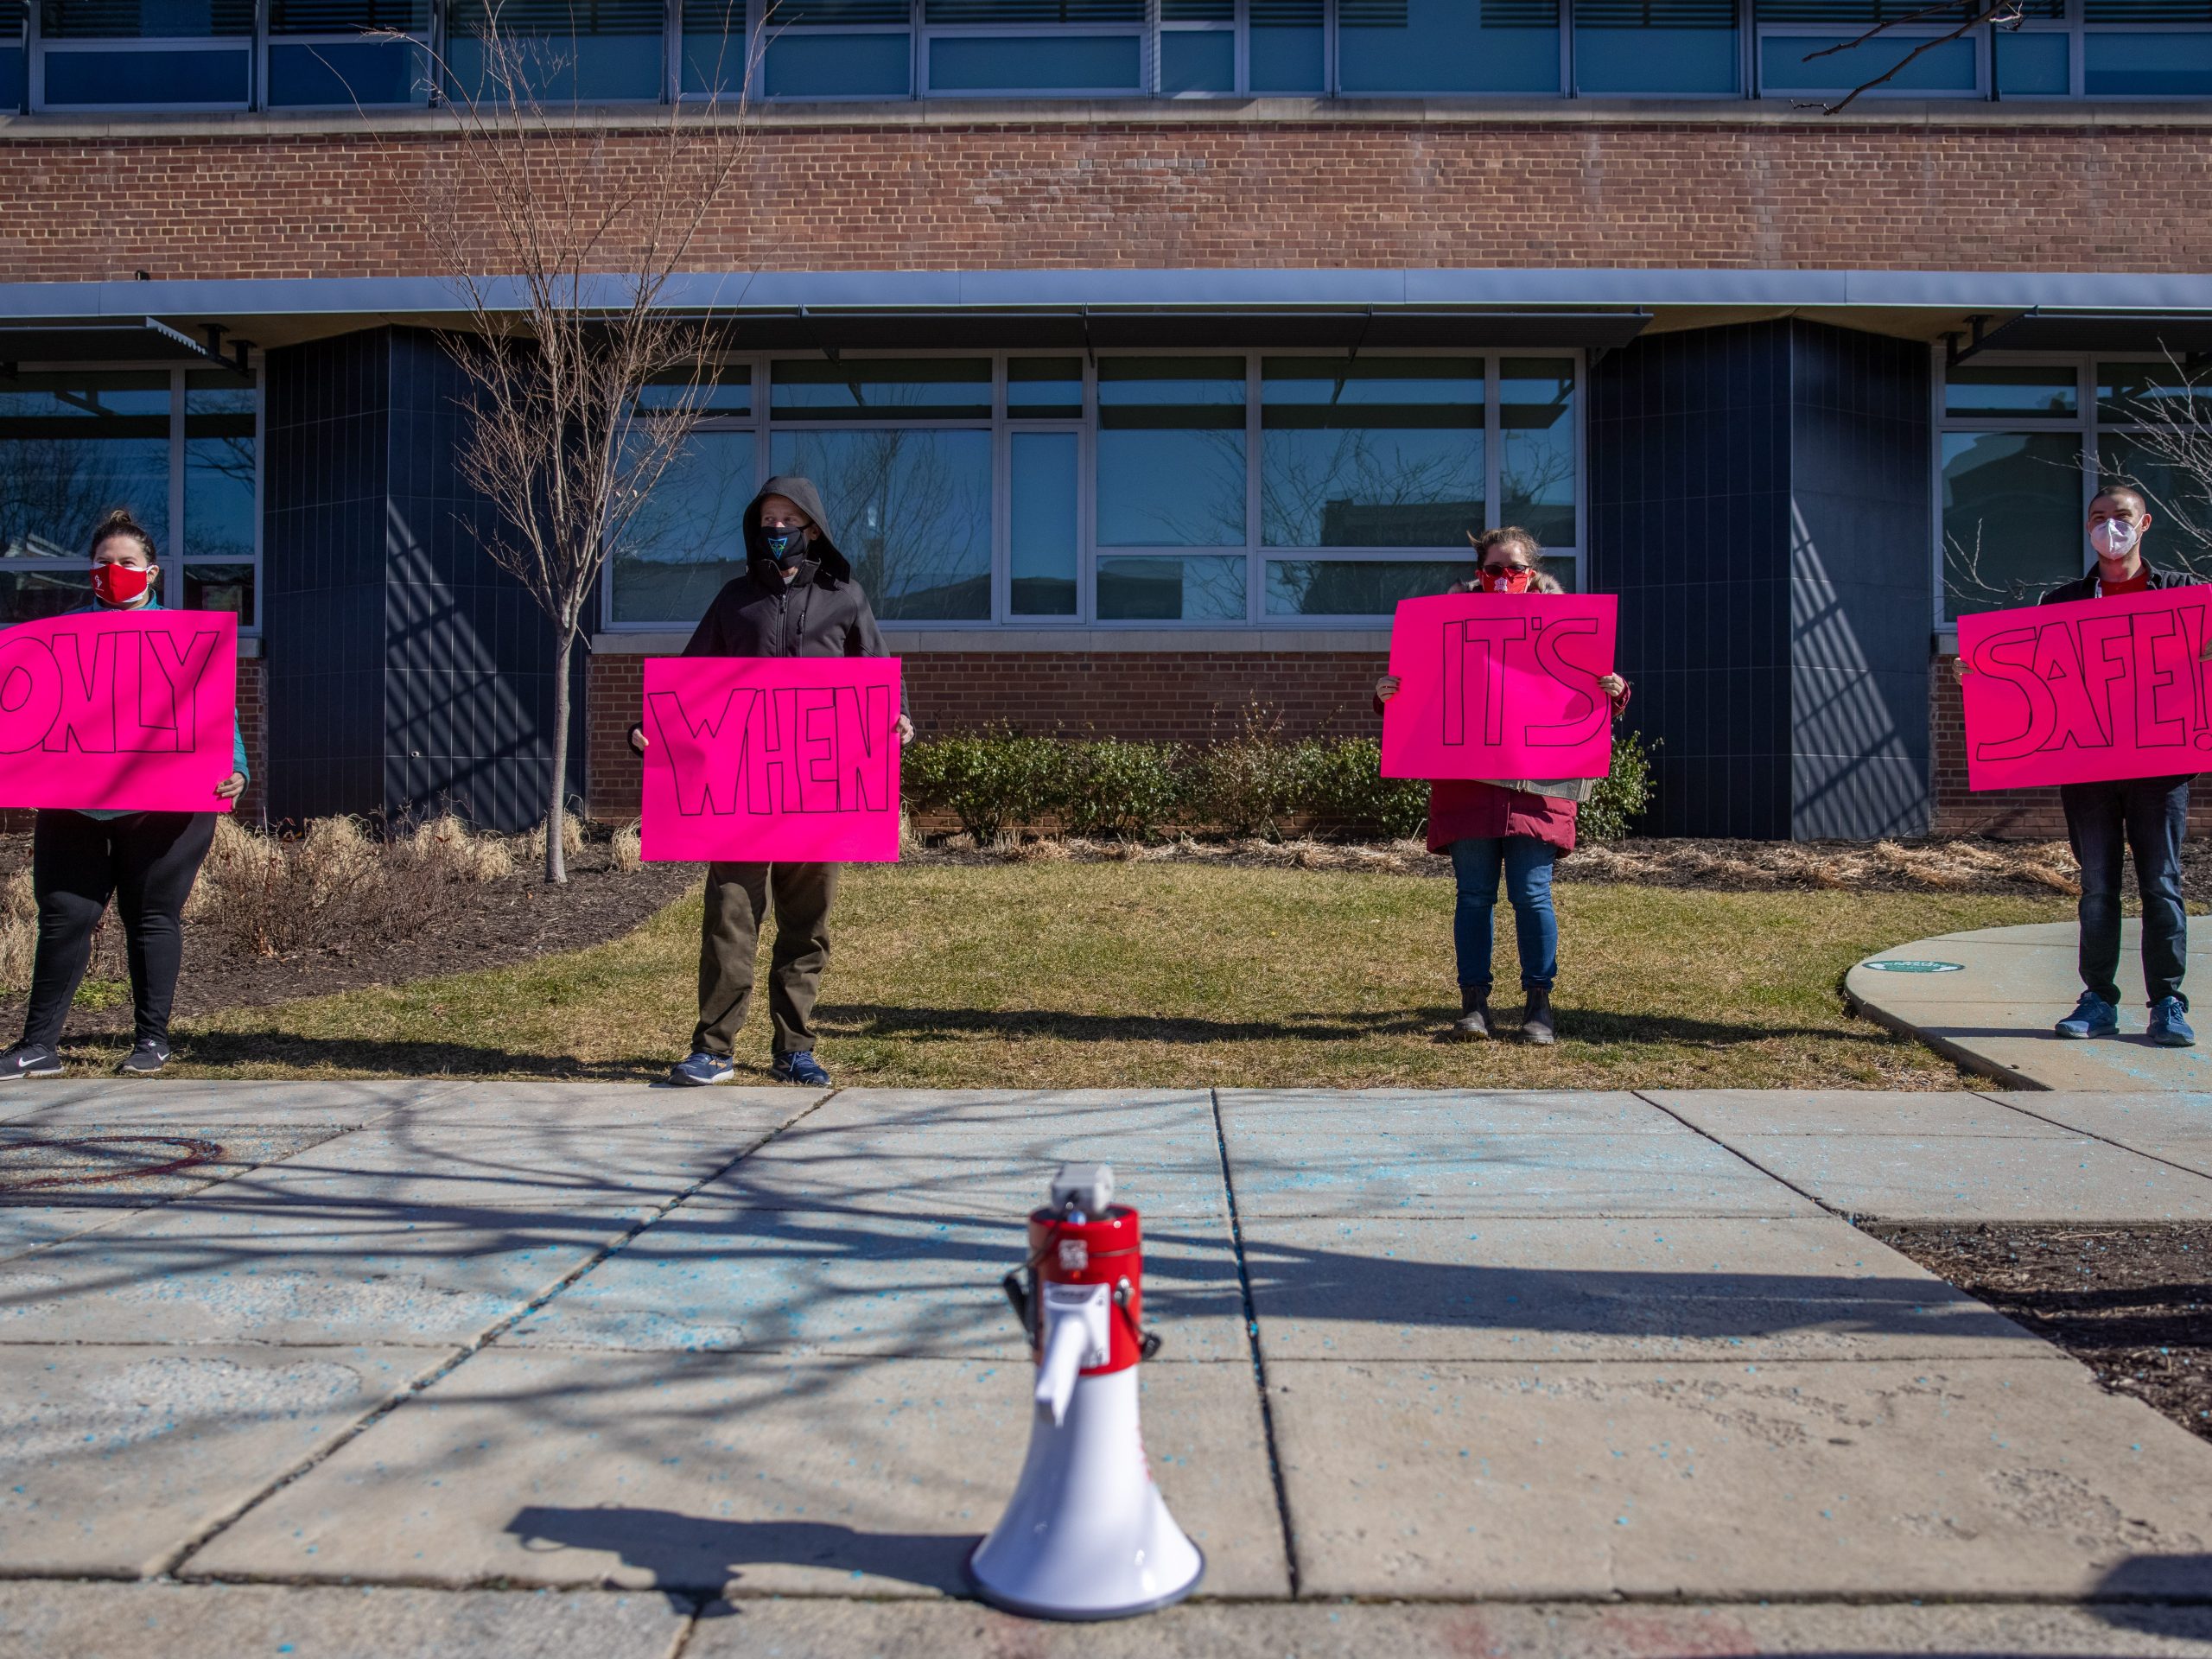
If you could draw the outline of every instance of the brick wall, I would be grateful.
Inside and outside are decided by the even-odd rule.
[[[1037,733],[1096,731],[1131,739],[1198,742],[1231,734],[1254,702],[1280,716],[1288,736],[1372,734],[1378,730],[1371,703],[1372,686],[1388,664],[1380,652],[944,652],[907,655],[903,661],[918,727],[923,737],[1007,722]],[[632,817],[638,811],[639,768],[626,737],[640,704],[642,656],[599,653],[591,659],[587,695],[587,780],[591,816],[609,821]]]
[[[766,121],[693,248],[695,269],[967,269],[1243,266],[1871,268],[2197,272],[2212,267],[2212,152],[2204,126],[2184,120],[1924,118],[1724,116],[1692,120],[1459,118],[1072,121],[1003,116],[960,124],[937,109],[927,124]],[[356,276],[428,272],[435,268],[410,207],[452,142],[435,124],[384,130],[264,121],[180,135],[79,129],[47,139],[22,122],[0,143],[0,270],[13,282]],[[647,133],[580,132],[574,140],[603,176],[635,184],[657,140]]]
[[[267,759],[264,661],[257,658],[241,660],[238,665],[237,690],[237,715],[248,756],[251,781],[236,810],[240,822],[259,823],[264,809]]]

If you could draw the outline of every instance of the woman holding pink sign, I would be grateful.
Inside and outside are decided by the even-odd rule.
[[[1551,895],[1553,863],[1574,847],[1578,803],[1588,798],[1596,780],[1481,780],[1444,779],[1432,782],[1427,827],[1428,850],[1451,855],[1457,883],[1453,933],[1462,1012],[1451,1033],[1460,1040],[1483,1040],[1495,1034],[1491,1006],[1495,910],[1501,876],[1512,909],[1526,1005],[1520,1028],[1522,1041],[1548,1046],[1556,1037],[1550,997],[1557,974],[1558,927]],[[1478,563],[1477,577],[1452,591],[1560,594],[1560,585],[1542,570],[1541,548],[1532,535],[1519,527],[1501,527],[1473,538]],[[1618,673],[1599,680],[1617,717],[1627,704],[1630,688]],[[1385,674],[1376,685],[1376,710],[1402,689],[1398,677]]]
[[[64,1068],[58,1048],[67,1014],[88,962],[92,932],[112,898],[124,925],[134,1009],[134,1045],[119,1070],[128,1075],[152,1075],[169,1060],[168,1023],[181,963],[182,910],[213,837],[215,810],[201,812],[40,809],[33,830],[32,872],[40,920],[32,982],[22,1041],[0,1056],[0,1082],[60,1075]],[[118,509],[104,517],[91,537],[92,611],[162,609],[153,587],[160,571],[153,538],[128,512]],[[232,772],[213,790],[219,798],[236,800],[250,779],[245,746],[234,722]]]

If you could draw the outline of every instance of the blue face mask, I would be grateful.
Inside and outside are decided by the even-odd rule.
[[[779,563],[796,563],[804,554],[807,542],[807,532],[803,527],[778,527],[764,528],[761,537],[763,547],[770,557]]]

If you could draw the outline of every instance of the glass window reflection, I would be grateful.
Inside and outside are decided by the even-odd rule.
[[[633,522],[627,544],[613,561],[613,620],[619,622],[691,621],[700,617],[723,585],[745,569],[741,516],[755,489],[755,437],[752,432],[709,429],[695,433],[686,451],[672,463]]]
[[[1072,432],[1016,432],[1010,437],[1010,611],[1019,616],[1073,617],[1077,612],[1077,438]]]
[[[1262,510],[1263,543],[1282,547],[1405,547],[1461,545],[1484,525],[1484,368],[1480,359],[1268,358],[1262,363]]]
[[[1099,429],[1096,444],[1097,543],[1106,546],[1243,546],[1246,538],[1245,359],[1241,357],[1102,359],[1098,365]]]
[[[887,621],[988,620],[991,614],[991,437],[987,430],[857,428],[776,432],[771,442],[774,472],[809,476],[819,487],[835,535],[879,617]]]
[[[1097,575],[1098,614],[1101,620],[1141,620],[1243,622],[1246,618],[1246,562],[1243,556],[1183,556],[1116,555],[1100,558]]]
[[[1500,361],[1500,523],[1523,527],[1546,546],[1572,546],[1578,543],[1574,363],[1572,359],[1508,358]]]
[[[2071,433],[1949,433],[1942,435],[1942,531],[1948,616],[2032,603],[2049,588],[2078,575],[2085,568],[2081,438]]]

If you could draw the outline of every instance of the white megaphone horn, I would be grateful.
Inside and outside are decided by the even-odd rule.
[[[968,1575],[983,1600],[1012,1611],[1053,1619],[1096,1621],[1142,1613],[1179,1601],[1196,1587],[1205,1572],[1204,1556],[1175,1523],[1151,1477],[1139,1422],[1137,1368],[1160,1344],[1142,1326],[1140,1217],[1134,1209],[1112,1205],[1112,1172],[1104,1165],[1069,1165],[1052,1181],[1051,1206],[1032,1213],[1028,1231],[1033,1284],[1010,1274],[1006,1286],[1032,1341],[1037,1368],[1028,1452],[1015,1492],[998,1524],[969,1556]]]

